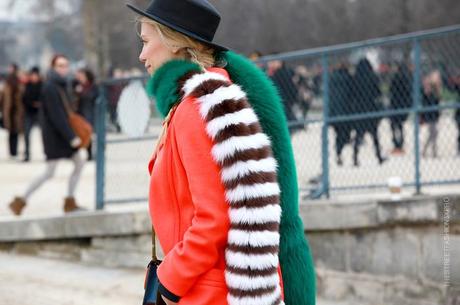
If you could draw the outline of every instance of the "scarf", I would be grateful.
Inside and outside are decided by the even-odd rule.
[[[156,98],[156,105],[161,115],[165,117],[173,105],[179,102],[184,95],[194,95],[200,102],[200,112],[207,125],[208,134],[214,141],[213,156],[223,169],[222,180],[227,191],[226,196],[230,205],[230,209],[240,207],[242,203],[274,207],[268,214],[274,219],[262,221],[263,213],[259,214],[259,219],[253,219],[252,228],[247,227],[240,231],[262,229],[255,224],[262,224],[273,234],[271,244],[262,245],[255,240],[251,249],[238,248],[240,242],[229,235],[229,244],[226,250],[227,267],[226,274],[227,283],[231,287],[239,287],[230,298],[233,304],[240,304],[241,297],[249,298],[265,293],[275,298],[278,293],[274,287],[271,292],[266,289],[275,282],[274,265],[278,254],[282,272],[285,304],[292,305],[315,305],[316,287],[312,256],[304,233],[302,221],[299,216],[297,174],[286,119],[278,92],[269,78],[255,65],[243,56],[229,51],[218,54],[219,59],[227,63],[225,67],[234,85],[227,84],[217,73],[203,72],[198,65],[186,60],[172,60],[162,65],[147,83],[147,92]],[[241,173],[249,168],[231,173],[226,166],[237,161],[230,160],[226,154],[231,153],[221,145],[230,136],[253,137],[246,144],[255,146],[256,154],[249,156],[238,156],[247,166],[261,166],[256,161],[264,160],[269,165],[266,172],[260,173],[248,181],[242,178]],[[240,111],[246,115],[234,116],[233,128],[222,128],[225,124],[221,114],[221,124],[211,123],[217,114],[209,114],[210,105],[222,103],[225,94],[230,94],[230,102],[220,108],[230,121],[229,112]],[[246,260],[248,265],[232,266],[240,251],[252,252],[253,257],[258,250],[264,257],[264,265],[257,260]],[[244,269],[252,274],[252,281],[247,281],[227,276],[229,274],[244,274]],[[240,228],[241,220],[230,218],[231,228]],[[239,196],[254,197],[255,192],[259,194],[255,200],[238,200]],[[276,207],[278,203],[281,208],[281,216],[278,227]],[[258,188],[257,192],[253,184],[250,189],[242,187],[255,182]],[[279,231],[279,243],[275,243],[277,236]],[[253,280],[261,273],[266,275]],[[272,193],[279,188],[280,192]],[[228,190],[238,190],[233,193]],[[247,241],[246,246],[251,242]]]

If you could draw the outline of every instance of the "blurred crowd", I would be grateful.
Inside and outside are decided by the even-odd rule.
[[[391,127],[393,147],[390,151],[392,155],[405,155],[404,140],[404,124],[408,119],[414,99],[413,67],[402,62],[389,66],[375,68],[367,58],[363,57],[354,65],[347,62],[341,62],[331,67],[328,79],[329,100],[328,115],[336,135],[335,142],[336,161],[338,165],[343,165],[342,152],[347,143],[351,145],[353,150],[353,165],[359,166],[359,151],[365,135],[369,134],[372,140],[376,159],[380,165],[389,158],[383,154],[378,130],[383,119],[388,119]],[[282,98],[291,133],[305,129],[304,123],[309,111],[316,106],[321,113],[323,108],[322,68],[318,66],[310,66],[299,64],[289,65],[279,59],[258,64],[275,83]],[[426,108],[419,115],[420,123],[428,128],[427,137],[422,139],[421,152],[423,157],[438,157],[438,123],[441,112],[440,104],[446,91],[455,98],[445,102],[455,102],[460,105],[460,72],[450,74],[441,66],[422,71],[420,87],[420,107]],[[460,154],[460,109],[455,109],[454,118],[457,127],[457,154]],[[255,51],[250,57],[256,61],[261,54]],[[374,112],[393,111],[387,115],[373,115]]]
[[[48,117],[43,107],[44,99],[44,94],[43,90],[46,82],[63,82],[63,89],[69,97],[69,105],[71,109],[82,116],[93,126],[95,118],[95,103],[98,96],[98,91],[94,74],[90,69],[84,68],[80,68],[73,75],[67,74],[62,77],[55,74],[55,67],[51,67],[47,73],[42,74],[39,67],[33,67],[27,71],[20,70],[17,64],[13,63],[9,65],[7,74],[0,77],[0,126],[8,131],[8,144],[10,157],[14,159],[18,158],[18,142],[22,135],[25,145],[24,155],[21,161],[26,162],[30,161],[31,156],[30,145],[30,134],[33,127],[39,127],[47,122]],[[88,149],[87,159],[92,161],[93,157],[91,146]],[[42,137],[44,138],[48,137],[46,133]]]
[[[11,64],[0,88],[1,123],[8,133],[8,145],[10,157],[14,159],[18,158],[18,144],[19,136],[23,135],[25,146],[22,162],[29,162],[31,158],[31,131],[34,126],[40,126],[46,162],[45,170],[28,184],[23,193],[16,197],[10,202],[9,207],[14,214],[20,215],[27,204],[28,198],[47,181],[53,177],[59,160],[69,160],[73,162],[74,168],[69,178],[67,196],[64,200],[63,212],[72,212],[82,210],[77,204],[74,195],[85,161],[80,152],[81,148],[87,151],[87,159],[92,161],[91,129],[95,119],[94,110],[98,92],[93,72],[86,68],[79,69],[71,76],[69,59],[64,55],[58,54],[52,58],[50,67],[44,77],[37,66],[26,72],[21,71],[17,64]],[[79,132],[80,128],[75,125],[75,119],[79,121],[77,125],[85,127],[89,134],[86,140]]]

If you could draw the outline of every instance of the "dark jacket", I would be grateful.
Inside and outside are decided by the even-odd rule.
[[[60,93],[59,89],[66,94],[66,80],[53,71],[50,71],[46,82],[43,87],[41,100],[42,102],[42,106],[40,112],[40,120],[45,154],[48,160],[63,158],[69,158],[75,153],[76,149],[72,148],[70,143],[75,136],[76,136],[69,123],[67,114]]]
[[[406,66],[400,66],[398,72],[394,76],[391,81],[390,88],[390,109],[406,109],[411,107],[412,103],[412,78],[409,71]],[[389,118],[393,121],[404,121],[408,118],[408,114],[401,114],[399,115],[392,116]]]
[[[330,90],[329,113],[330,117],[334,117],[339,116],[346,115],[351,113],[351,105],[350,100],[352,89],[353,81],[352,77],[347,68],[339,68],[332,73],[330,79]]]
[[[446,87],[454,93],[456,94],[456,103],[460,105],[460,76],[456,76],[458,77],[454,77],[450,78],[448,82],[446,82]],[[458,125],[460,125],[460,108],[457,108],[455,112],[455,113],[454,117]]]
[[[352,93],[352,102],[353,104],[352,109],[353,113],[370,113],[383,110],[382,104],[378,100],[378,98],[381,94],[379,78],[375,72],[374,72],[370,63],[367,59],[362,59],[357,65]],[[356,126],[356,130],[368,131],[376,128],[382,117],[372,118],[360,120],[355,122]]]
[[[456,84],[455,87],[455,91],[457,94],[457,102],[460,106],[460,84]],[[455,113],[455,119],[458,125],[459,124],[460,126],[460,108],[457,108],[456,112]]]
[[[24,108],[26,113],[29,114],[34,115],[32,114],[37,114],[39,109],[40,108],[33,104],[36,102],[40,102],[42,87],[42,81],[35,83],[31,82],[27,83],[25,89],[23,99]]]
[[[96,100],[98,96],[98,88],[94,85],[90,85],[92,86],[85,87],[81,93],[78,93],[78,103],[77,112],[81,115],[94,127],[94,120],[95,106]]]
[[[298,93],[298,89],[293,81],[294,74],[293,70],[286,65],[282,64],[283,65],[279,68],[270,76],[277,88],[282,100],[284,109],[288,122],[288,123],[298,121],[293,110],[293,105],[302,103],[299,99]],[[303,129],[303,126],[299,125],[298,127],[289,127],[290,131],[293,132],[299,129]]]
[[[438,106],[440,100],[436,93],[432,93],[434,92],[428,93],[422,92],[423,96],[423,106],[426,107]],[[422,121],[428,123],[433,123],[438,121],[440,113],[438,109],[433,110],[421,113],[421,115]]]

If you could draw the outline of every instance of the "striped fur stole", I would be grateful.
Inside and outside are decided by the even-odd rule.
[[[278,269],[279,263],[278,255],[279,249],[279,227],[281,215],[280,198],[280,190],[277,180],[277,162],[273,156],[269,137],[263,132],[257,116],[248,101],[245,93],[239,86],[228,81],[223,75],[211,71],[199,72],[193,71],[186,74],[180,81],[180,97],[189,96],[196,98],[201,116],[206,124],[206,132],[213,141],[212,154],[213,158],[221,168],[221,179],[225,189],[225,196],[229,206],[230,229],[228,233],[228,241],[225,251],[226,264],[225,277],[229,292],[227,298],[229,305],[283,305]]]

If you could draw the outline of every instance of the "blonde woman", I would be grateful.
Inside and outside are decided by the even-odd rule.
[[[422,103],[424,107],[429,107],[438,106],[440,102],[442,89],[442,81],[440,72],[438,70],[434,70],[427,75],[423,80],[423,86]],[[422,149],[422,156],[427,158],[427,152],[429,147],[431,146],[432,154],[432,158],[437,158],[438,154],[437,146],[438,132],[438,123],[440,115],[440,110],[436,109],[431,110],[423,112],[421,115],[422,122],[427,124],[428,128],[428,135]]]
[[[248,304],[267,305],[290,304],[314,304],[315,289],[314,274],[310,251],[303,234],[303,226],[298,214],[297,189],[295,170],[287,125],[280,100],[271,82],[253,63],[212,41],[220,21],[220,16],[216,9],[205,0],[154,0],[145,11],[128,4],[139,16],[140,34],[143,46],[139,59],[152,76],[147,89],[155,97],[158,110],[165,118],[163,131],[149,164],[150,182],[149,208],[153,226],[161,248],[157,271],[161,299],[167,304],[196,305],[225,305]],[[289,284],[284,288],[283,279]]]

